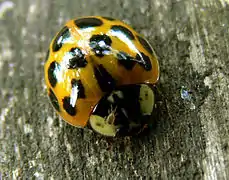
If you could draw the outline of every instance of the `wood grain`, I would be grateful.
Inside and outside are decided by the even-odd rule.
[[[1,44],[0,53],[0,179],[113,179],[176,179],[229,179],[229,92],[229,75],[228,71],[229,59],[229,26],[229,0],[223,0],[131,0],[86,0],[82,1],[42,0],[16,0],[12,1],[0,1],[0,40]],[[77,129],[67,124],[56,115],[48,100],[44,83],[44,76],[43,67],[48,46],[51,39],[67,20],[84,15],[98,15],[109,16],[123,20],[131,25],[139,32],[145,35],[154,48],[159,58],[161,71],[161,78],[158,86],[163,95],[165,100],[161,105],[157,127],[151,132],[149,136],[138,138],[107,140],[86,129]]]

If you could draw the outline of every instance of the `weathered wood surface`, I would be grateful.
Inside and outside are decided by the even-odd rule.
[[[229,59],[229,0],[134,0],[82,0],[69,1],[57,0],[22,0],[6,1],[0,0],[0,40],[1,44],[0,53],[0,176],[4,179],[32,178],[37,179],[148,179],[229,179],[229,109],[229,75],[228,71]],[[129,23],[138,31],[145,35],[155,49],[159,58],[161,69],[160,89],[164,95],[166,102],[161,110],[161,117],[156,128],[149,136],[136,139],[115,139],[110,146],[108,141],[88,130],[77,129],[60,120],[49,103],[44,86],[43,66],[48,45],[51,39],[66,20],[83,15],[99,15],[110,16],[124,20]],[[181,96],[182,85],[192,92],[186,96]]]

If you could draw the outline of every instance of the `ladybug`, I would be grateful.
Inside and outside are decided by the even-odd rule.
[[[149,43],[142,36],[129,26],[123,22],[119,20],[107,17],[95,16],[87,16],[68,21],[62,29],[56,35],[50,44],[44,67],[45,79],[49,98],[51,103],[62,119],[74,126],[83,128],[87,126],[99,133],[103,135],[112,137],[120,135],[128,136],[140,133],[149,123],[149,120],[155,106],[155,95],[153,85],[155,85],[159,78],[159,66],[157,58],[153,49]]]

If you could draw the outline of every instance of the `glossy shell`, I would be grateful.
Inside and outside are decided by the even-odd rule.
[[[148,83],[155,84],[159,78],[159,65],[155,54],[152,48],[146,40],[139,34],[126,24],[118,20],[105,17],[91,16],[89,17],[84,17],[68,21],[59,33],[55,36],[50,45],[44,69],[45,73],[45,80],[47,87],[49,97],[53,106],[59,114],[64,120],[72,125],[79,127],[84,127],[88,122],[92,110],[105,93],[110,92],[117,87],[121,85],[144,83]]]

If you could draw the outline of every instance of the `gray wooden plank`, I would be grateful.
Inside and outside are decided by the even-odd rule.
[[[228,179],[229,173],[228,163],[229,121],[228,104],[229,96],[228,69],[229,43],[228,32],[229,4],[228,0],[204,0],[200,1],[190,0],[177,1],[167,0],[116,0],[86,0],[82,1],[42,0],[20,0],[6,1],[0,0],[0,7],[0,103],[0,178],[7,179],[31,178],[38,179],[193,179]],[[138,31],[145,35],[154,48],[159,57],[161,72],[159,87],[164,96],[166,103],[161,105],[160,113],[161,117],[155,130],[148,137],[124,139],[115,139],[111,142],[88,130],[77,129],[67,124],[56,115],[48,100],[44,84],[43,66],[47,49],[51,39],[67,20],[84,15],[98,15],[111,16],[125,21],[130,24]],[[189,96],[185,95],[185,87],[189,92]]]

